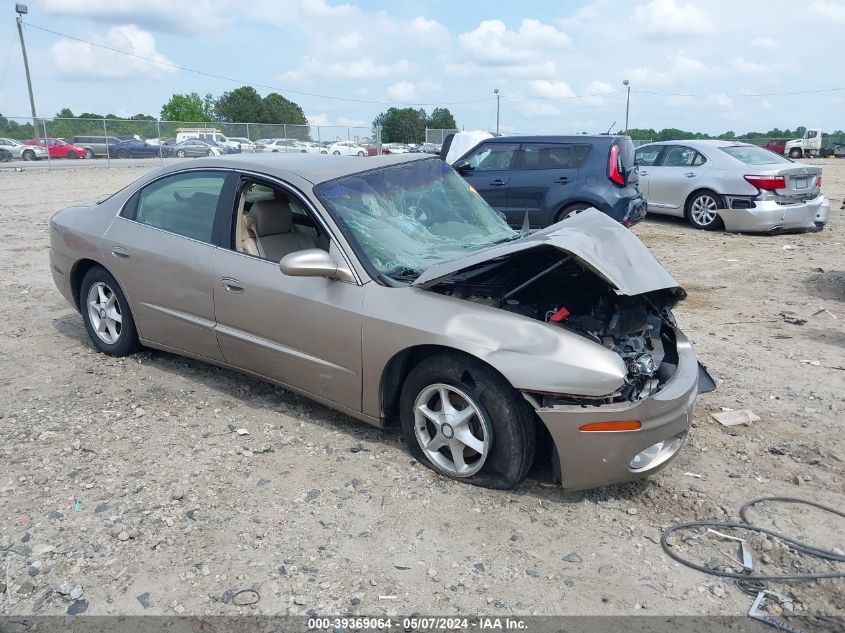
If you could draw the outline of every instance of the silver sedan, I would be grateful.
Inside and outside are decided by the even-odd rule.
[[[784,230],[812,230],[822,228],[827,221],[830,202],[821,193],[821,167],[798,163],[753,145],[729,141],[701,140],[656,142],[636,149],[636,161],[639,172],[640,186],[648,201],[648,213],[667,214],[686,218],[694,227],[713,230],[722,228],[736,232],[764,232]]]
[[[27,145],[15,140],[6,138],[0,138],[0,149],[4,149],[10,152],[13,158],[31,161],[33,160],[48,159],[48,153],[46,148],[36,145]]]

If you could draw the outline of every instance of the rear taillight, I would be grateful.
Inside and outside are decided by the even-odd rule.
[[[820,189],[821,189],[822,183],[822,175],[820,174],[817,178],[816,182],[816,186]]]
[[[624,171],[621,160],[619,145],[615,144],[611,146],[608,163],[608,176],[610,180],[618,185],[623,186],[625,185]]]
[[[786,185],[784,176],[764,176],[746,175],[744,177],[746,181],[761,190],[770,190],[785,189]]]

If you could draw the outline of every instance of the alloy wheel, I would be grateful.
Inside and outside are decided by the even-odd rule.
[[[96,282],[90,286],[87,298],[88,313],[89,319],[97,336],[106,344],[113,345],[119,341],[122,328],[122,317],[120,305],[113,290],[105,282]]]
[[[690,207],[690,217],[695,224],[702,227],[708,226],[714,222],[718,216],[716,212],[719,206],[716,200],[708,194],[702,194],[693,201]]]
[[[491,449],[491,435],[488,424],[478,406],[466,393],[451,385],[438,383],[424,388],[414,402],[415,435],[421,449],[431,462],[444,472],[457,477],[470,477],[481,469]]]

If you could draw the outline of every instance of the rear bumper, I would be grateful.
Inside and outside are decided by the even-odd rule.
[[[672,377],[657,394],[638,402],[593,406],[564,405],[537,409],[537,414],[550,432],[559,457],[562,486],[568,489],[585,489],[642,478],[662,469],[674,458],[682,446],[692,420],[694,404],[698,391],[698,362],[690,343],[680,331],[676,330],[678,359],[678,368]],[[643,427],[637,431],[601,432],[579,432],[580,425],[592,422],[625,420],[638,419]],[[662,441],[667,442],[674,439],[670,452],[659,454],[655,460],[643,468],[635,469],[630,467],[631,460],[643,450]]]
[[[740,232],[757,232],[811,230],[816,227],[816,217],[823,212],[822,208],[826,202],[827,208],[824,222],[829,211],[829,202],[825,196],[821,195],[814,199],[801,203],[790,205],[782,205],[773,200],[755,201],[755,208],[741,209],[735,209],[731,208],[718,211],[727,231]]]

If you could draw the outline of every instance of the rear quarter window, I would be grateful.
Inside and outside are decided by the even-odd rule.
[[[577,168],[581,167],[589,155],[592,148],[591,144],[532,143],[524,145],[518,169],[529,170],[560,169]]]

